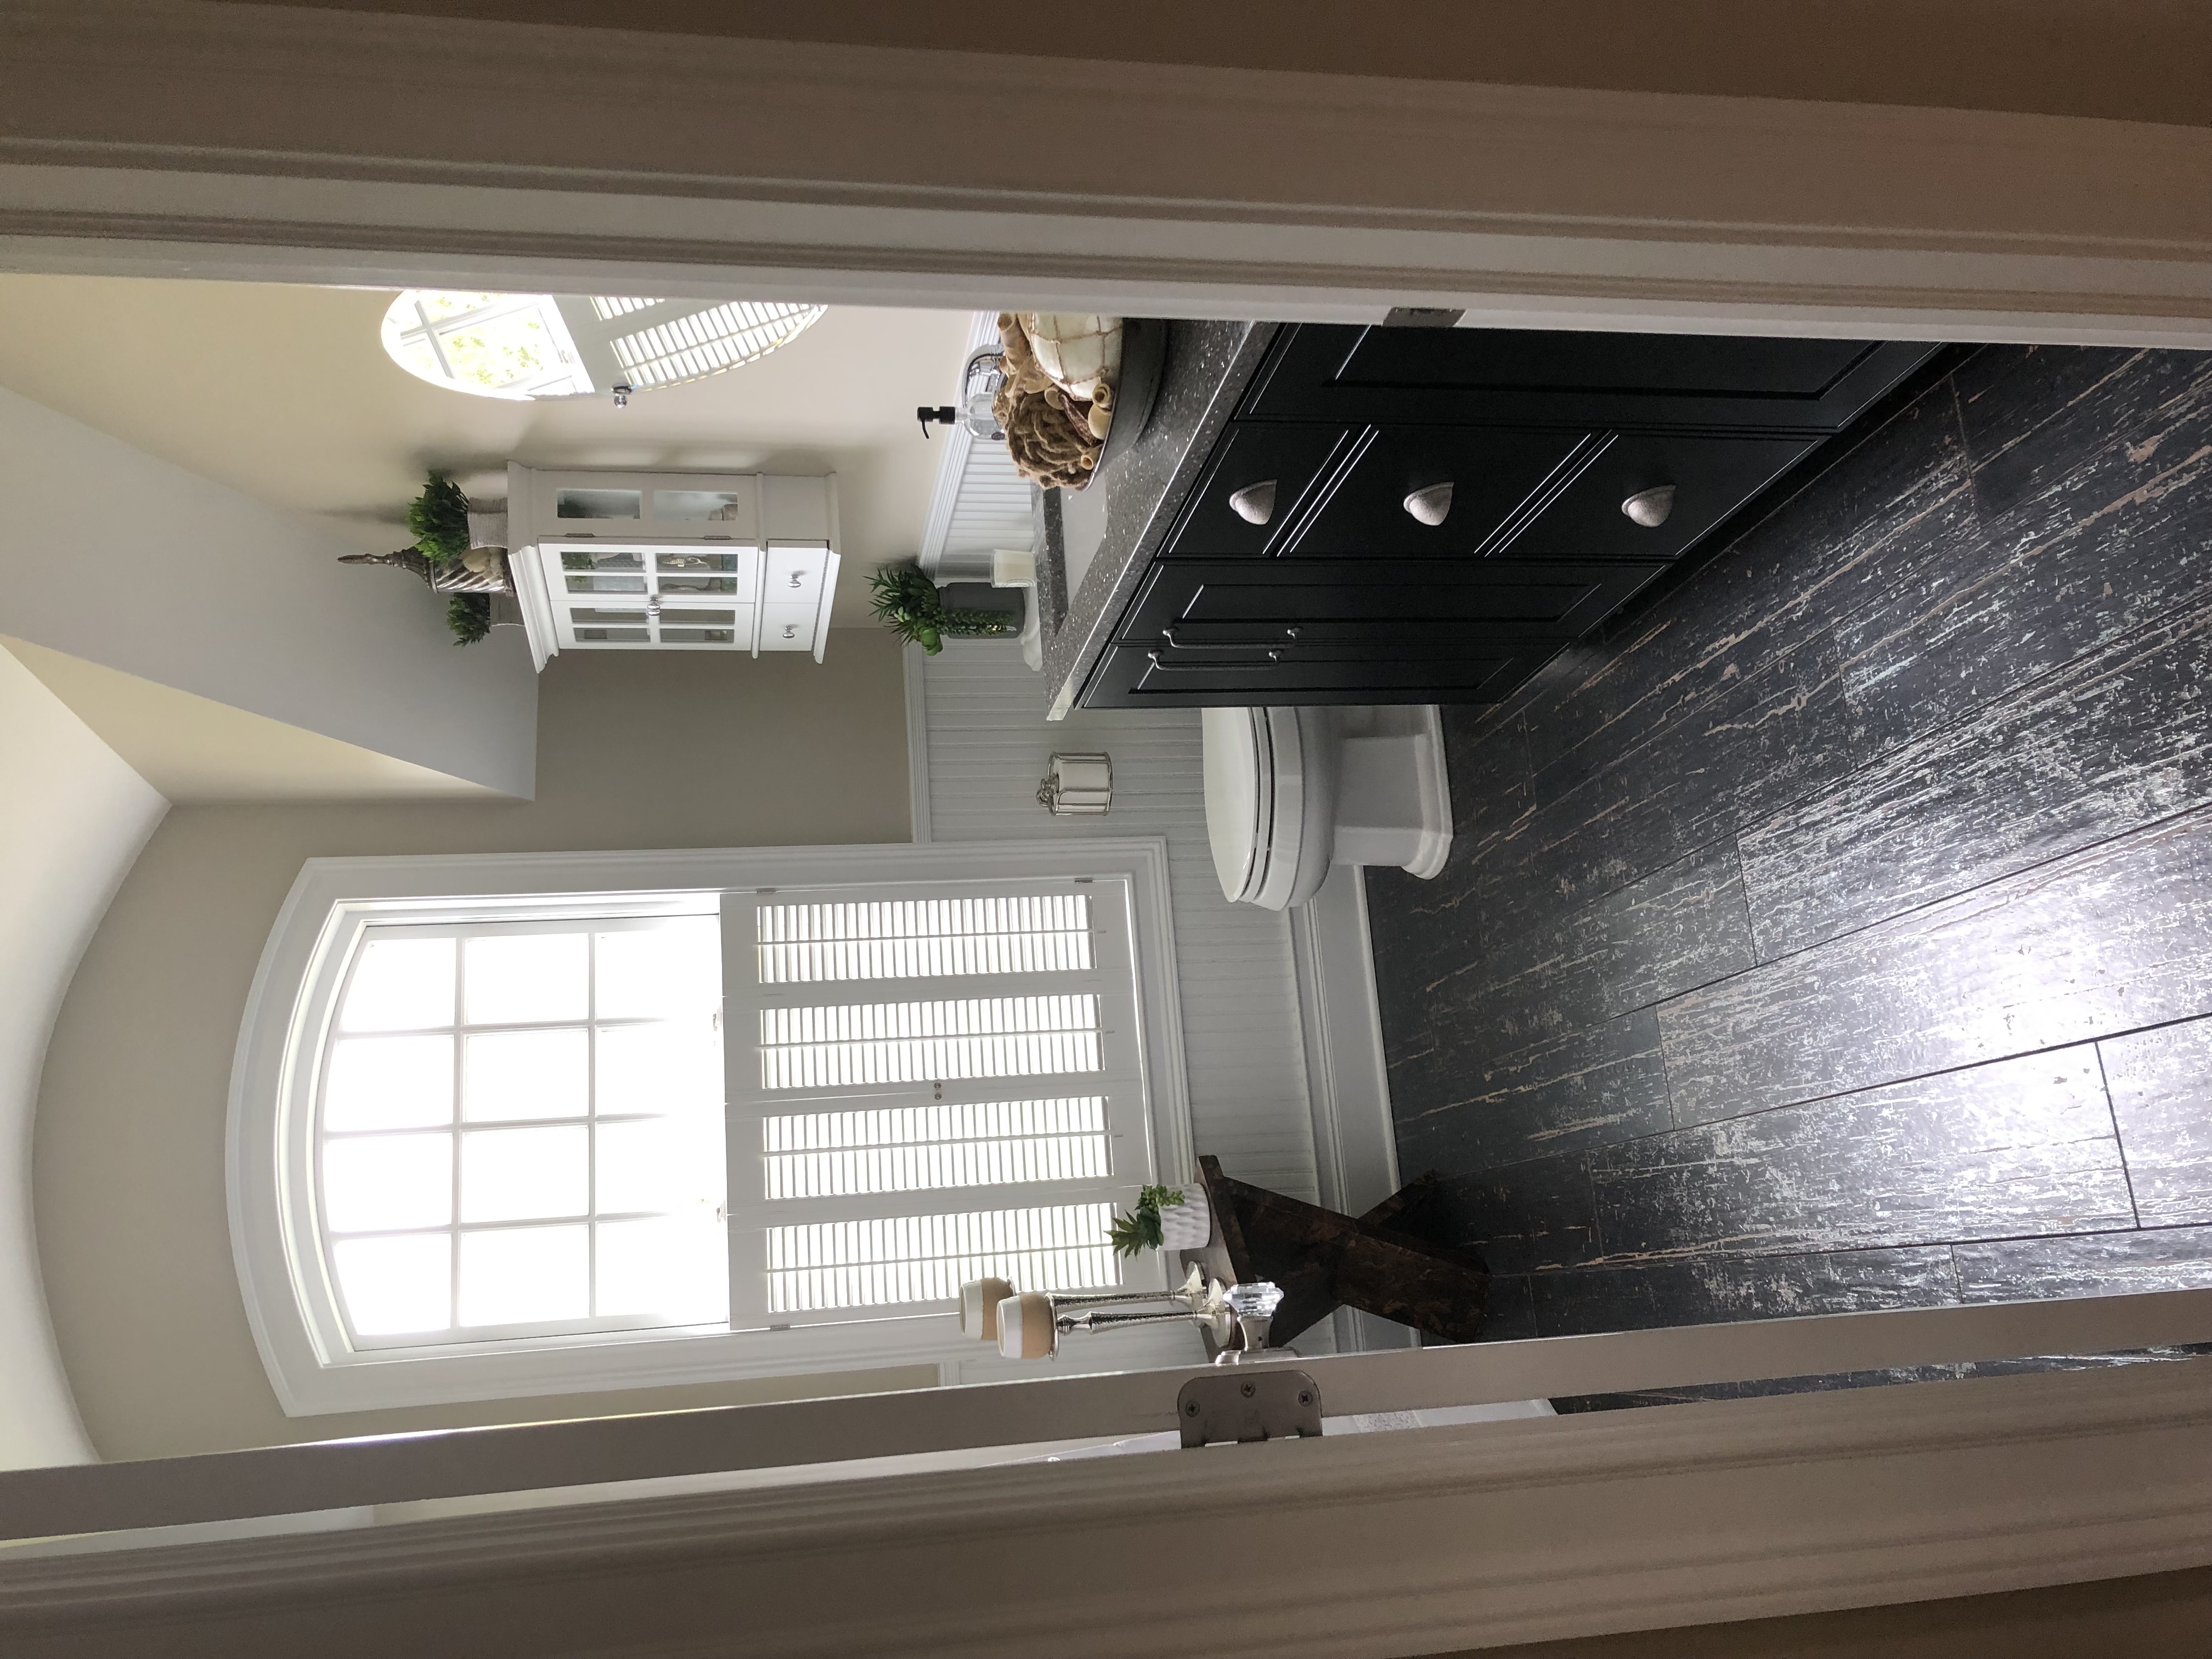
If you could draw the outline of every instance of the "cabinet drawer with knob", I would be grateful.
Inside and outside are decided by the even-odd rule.
[[[1563,488],[1491,553],[1497,558],[1534,561],[1676,558],[1818,446],[1819,440],[1781,437],[1705,437],[1680,434],[1609,434]]]
[[[1320,494],[1308,520],[1280,552],[1291,558],[1463,559],[1480,556],[1536,511],[1601,441],[1596,434],[1572,430],[1387,427],[1364,430]]]
[[[1334,426],[1235,422],[1218,440],[1214,454],[1165,547],[1164,556],[1214,558],[1263,556],[1295,530],[1315,492],[1334,471],[1353,434]]]

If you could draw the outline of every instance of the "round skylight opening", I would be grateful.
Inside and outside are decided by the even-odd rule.
[[[380,341],[398,365],[428,383],[474,395],[517,400],[614,393],[617,398],[705,377],[757,360],[793,339],[824,314],[823,306],[762,301],[709,301],[613,296],[562,296],[410,289],[395,298],[383,319]]]

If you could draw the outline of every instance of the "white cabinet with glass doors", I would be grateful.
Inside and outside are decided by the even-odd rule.
[[[662,472],[556,471],[509,465],[508,535],[518,596],[537,664],[570,649],[656,649],[736,652],[806,652],[822,660],[839,565],[836,478]]]

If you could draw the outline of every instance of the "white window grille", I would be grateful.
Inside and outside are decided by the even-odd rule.
[[[314,1163],[320,1230],[348,1337],[359,1349],[725,1321],[719,934],[714,916],[371,926],[353,956],[323,1060]]]

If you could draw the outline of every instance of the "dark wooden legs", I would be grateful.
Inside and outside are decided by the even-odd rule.
[[[1211,1156],[1199,1159],[1208,1198],[1234,1273],[1241,1281],[1271,1280],[1285,1293],[1273,1321],[1272,1340],[1286,1342],[1343,1304],[1421,1329],[1451,1341],[1479,1340],[1489,1274],[1478,1255],[1424,1238],[1428,1216],[1436,1210],[1441,1186],[1435,1173],[1425,1175],[1357,1219],[1227,1177]]]

